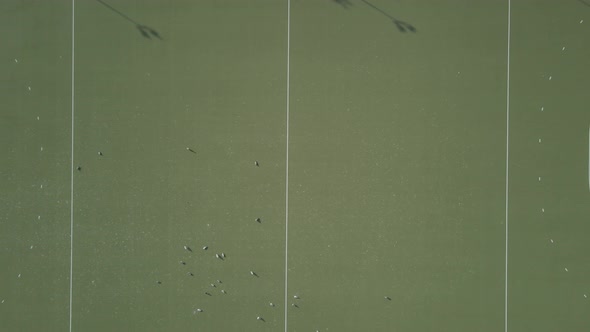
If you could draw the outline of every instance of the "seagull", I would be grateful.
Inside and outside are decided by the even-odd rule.
[[[182,265],[186,265],[186,262],[182,261],[180,261],[181,266]]]
[[[292,296],[295,298],[293,299],[299,299],[301,298],[297,295]]]
[[[255,221],[259,223],[261,223],[261,218],[256,218]]]
[[[256,160],[254,164],[256,164],[254,165],[258,167],[259,166],[259,162],[257,161]]]
[[[185,245],[186,246],[183,246],[184,249],[190,252],[192,252],[192,249],[189,247]]]
[[[222,258],[225,258],[226,257],[225,253],[222,252],[221,255]]]
[[[205,246],[201,249],[206,250],[208,249],[208,246]]]
[[[259,277],[258,276],[254,271],[250,271],[250,274],[253,276]]]
[[[275,307],[275,304],[271,302],[268,304],[272,307]]]
[[[222,289],[221,292],[224,294],[226,294],[226,291]]]

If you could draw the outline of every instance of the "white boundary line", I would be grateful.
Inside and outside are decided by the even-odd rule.
[[[509,194],[509,136],[510,104],[510,48],[511,26],[511,0],[508,0],[508,18],[507,41],[507,76],[506,99],[506,167],[505,172],[506,176],[505,183],[505,285],[504,318],[504,331],[508,332],[508,249],[509,221],[508,216]]]
[[[589,189],[590,192],[590,125],[589,127],[589,153],[588,158],[589,156],[588,165],[588,169],[589,175],[588,173]]]
[[[289,109],[290,101],[290,20],[291,16],[290,11],[291,5],[291,1],[287,0],[287,57],[286,80],[286,154],[285,181],[286,185],[285,192],[285,279],[284,302],[284,331],[287,332],[288,320],[288,219],[289,187],[289,115],[290,107]]]
[[[72,318],[73,272],[73,245],[74,235],[73,230],[74,196],[74,104],[74,96],[75,88],[74,90],[75,67],[74,63],[75,59],[75,37],[74,33],[75,29],[75,0],[72,0],[72,38],[71,43],[72,49],[71,58],[72,56],[71,65],[71,168],[70,207],[70,266],[69,289],[69,331],[72,332]]]

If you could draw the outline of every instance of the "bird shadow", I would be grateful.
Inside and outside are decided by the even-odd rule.
[[[127,15],[113,7],[107,3],[102,0],[95,0],[113,12],[117,14],[125,20],[133,24],[143,37],[147,39],[152,39],[152,37],[160,40],[164,40],[161,36],[158,31],[153,28],[146,25],[140,23],[136,21]]]

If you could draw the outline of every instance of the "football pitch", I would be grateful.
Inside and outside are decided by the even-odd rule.
[[[0,2],[1,59],[0,107],[0,331],[258,331],[543,332],[590,331],[590,88],[590,1],[582,0],[98,0],[7,0]]]

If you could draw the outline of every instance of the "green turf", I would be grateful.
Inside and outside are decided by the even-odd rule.
[[[504,331],[505,277],[507,1],[291,0],[287,330],[291,331]],[[74,213],[72,331],[283,331],[285,323],[285,234],[287,54],[287,1],[180,1],[76,1],[74,157]],[[589,326],[588,241],[588,113],[585,108],[589,49],[586,43],[590,11],[583,1],[566,2],[512,0],[509,218],[508,331],[580,331]],[[0,241],[0,331],[68,331],[69,325],[71,126],[71,2],[10,0],[0,4],[3,74],[0,119],[1,174]],[[222,261],[214,256],[222,251],[228,256]]]

